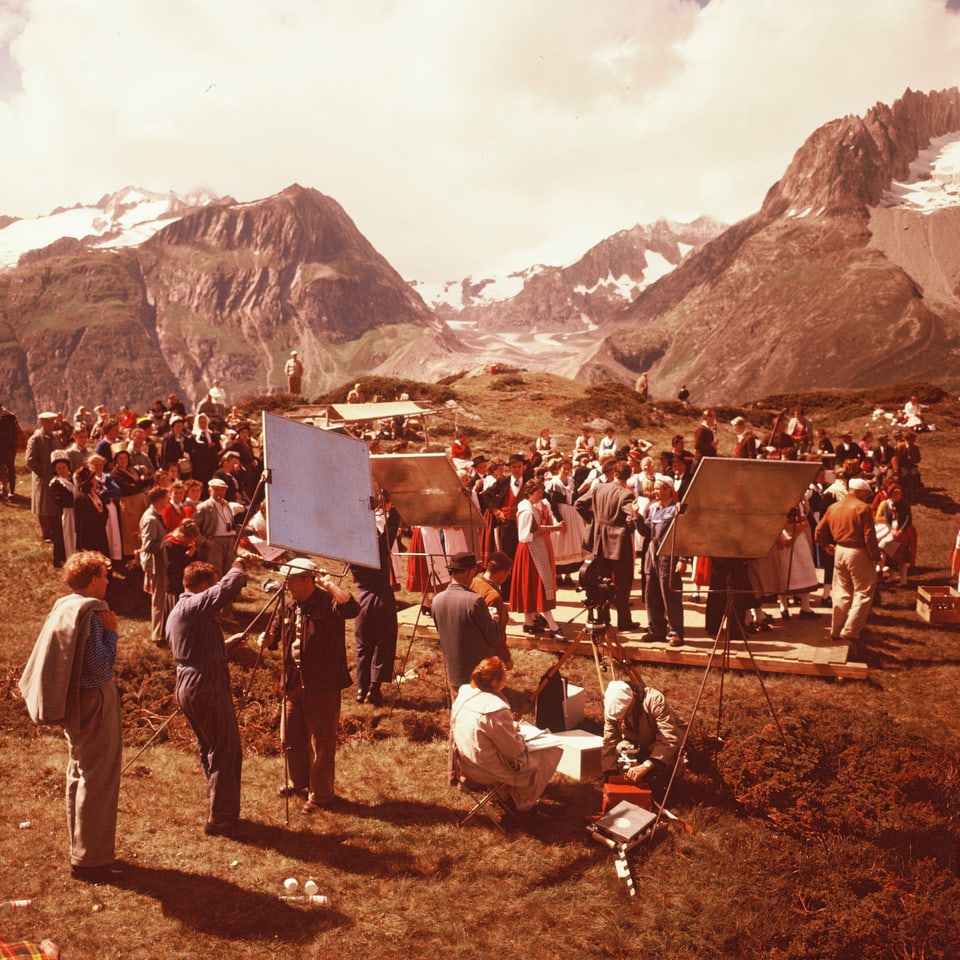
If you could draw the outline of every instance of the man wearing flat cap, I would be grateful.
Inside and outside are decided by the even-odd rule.
[[[226,644],[218,618],[219,613],[232,605],[246,583],[243,561],[237,558],[223,577],[208,563],[197,560],[186,567],[183,574],[183,592],[167,618],[167,634],[172,654],[177,664],[176,699],[196,735],[208,794],[208,819],[203,832],[212,836],[234,836],[240,811],[242,747],[232,696]]]
[[[297,558],[282,567],[290,597],[280,616],[273,619],[268,631],[260,637],[260,648],[275,649],[282,642],[285,684],[281,739],[287,758],[287,781],[277,790],[280,796],[301,796],[304,800],[302,813],[311,814],[335,801],[335,759],[338,724],[341,710],[341,691],[352,685],[345,652],[345,620],[354,618],[361,612],[358,602],[326,573],[321,573],[313,562],[305,558]]]
[[[195,518],[204,541],[207,561],[222,575],[228,570],[233,558],[236,533],[232,508],[226,497],[228,488],[226,481],[220,478],[214,477],[208,482],[209,498],[201,502],[197,508]]]
[[[290,357],[285,365],[284,371],[287,378],[288,393],[298,397],[302,391],[302,381],[304,370],[303,363],[299,360],[298,351],[294,350],[290,352]]]
[[[480,661],[492,656],[498,656],[506,662],[510,662],[510,655],[499,626],[492,617],[484,600],[469,588],[478,566],[474,553],[460,551],[449,558],[448,567],[452,580],[446,589],[433,598],[432,613],[437,629],[448,681],[454,698],[462,685],[469,682],[473,669]]]
[[[50,457],[59,444],[53,429],[58,415],[52,412],[44,412],[38,416],[38,427],[30,437],[27,444],[25,459],[26,465],[32,474],[32,490],[31,507],[39,522],[43,540],[52,541],[57,512],[57,508],[52,496],[49,485],[55,474]]]

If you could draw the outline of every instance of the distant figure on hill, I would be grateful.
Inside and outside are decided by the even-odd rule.
[[[647,372],[642,372],[636,381],[635,388],[638,398],[641,402],[645,402],[648,400],[649,388],[649,381]]]
[[[348,393],[346,400],[348,404],[365,403],[365,398],[360,383],[358,381]]]
[[[227,398],[226,393],[222,386],[222,383],[220,379],[214,379],[212,385],[209,390],[209,394],[213,401],[226,409]]]
[[[298,351],[291,351],[290,357],[285,366],[285,374],[287,378],[287,383],[288,393],[298,396],[302,394],[302,382],[304,370],[303,364],[298,357]]]
[[[688,404],[690,394],[686,384],[682,382],[678,394],[678,400],[685,405]]]

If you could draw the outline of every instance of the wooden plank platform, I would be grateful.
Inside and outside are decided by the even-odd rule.
[[[777,610],[767,607],[774,630],[751,635],[746,642],[731,641],[729,667],[735,670],[753,670],[749,652],[759,671],[819,677],[836,677],[865,680],[869,669],[865,663],[847,660],[847,646],[830,641],[830,609],[814,607],[817,619],[799,619],[798,608],[792,607],[790,620],[781,621]],[[705,668],[714,644],[714,637],[707,635],[704,626],[704,603],[693,603],[689,589],[685,589],[684,615],[685,643],[684,647],[672,648],[663,643],[640,642],[643,631],[617,633],[626,655],[635,663],[656,663]],[[513,614],[507,632],[507,643],[510,648],[562,652],[581,636],[577,655],[593,656],[586,627],[586,611],[581,604],[582,594],[561,587],[558,593],[558,605],[554,614],[566,638],[561,641],[522,632],[522,617]],[[417,636],[437,636],[433,619],[411,606],[398,614],[401,629],[412,630],[416,624]],[[632,600],[635,622],[647,622],[639,596]],[[716,656],[721,657],[722,645]],[[717,658],[713,665],[721,666]]]

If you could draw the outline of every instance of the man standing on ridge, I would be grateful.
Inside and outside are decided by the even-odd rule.
[[[285,374],[287,378],[288,393],[296,396],[300,396],[302,392],[302,381],[304,370],[303,364],[299,359],[297,350],[293,350],[285,366]]]

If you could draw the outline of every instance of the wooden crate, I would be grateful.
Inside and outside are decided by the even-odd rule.
[[[924,620],[930,623],[960,623],[960,593],[951,587],[919,587],[916,610],[919,616]]]

